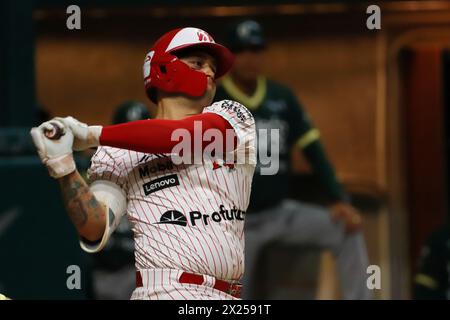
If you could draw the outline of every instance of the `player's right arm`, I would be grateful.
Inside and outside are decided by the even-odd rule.
[[[110,236],[114,231],[120,222],[121,217],[126,213],[126,196],[124,192],[118,184],[110,180],[116,177],[107,170],[112,167],[109,164],[105,166],[105,161],[99,161],[99,158],[103,159],[112,160],[105,157],[106,150],[99,150],[93,157],[92,161],[93,163],[89,171],[91,177],[94,182],[89,186],[76,170],[73,172],[59,179],[58,178],[65,206],[70,219],[74,225],[80,237],[80,244],[83,250],[91,253],[100,251],[104,247]]]
[[[106,150],[100,148],[91,160],[90,174],[93,182],[89,187],[77,170],[72,153],[74,137],[72,131],[65,128],[64,124],[56,120],[52,120],[43,124],[37,128],[31,129],[31,135],[38,152],[39,156],[48,169],[50,176],[58,180],[67,212],[80,237],[80,245],[86,252],[96,252],[101,250],[119,223],[121,217],[126,213],[126,194],[122,188],[123,184],[121,177],[123,173],[117,165],[113,156]],[[62,135],[56,139],[50,139],[46,137],[46,132],[52,129],[55,125],[61,128]]]
[[[104,203],[98,201],[94,194],[76,169],[75,171],[58,179],[65,207],[69,217],[76,229],[80,237],[87,242],[98,242],[102,237],[104,233],[106,225],[106,212],[108,209]]]

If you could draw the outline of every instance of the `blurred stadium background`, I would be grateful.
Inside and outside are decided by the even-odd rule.
[[[264,26],[269,40],[267,74],[294,89],[321,131],[323,141],[342,181],[353,196],[354,203],[363,213],[364,227],[371,263],[382,267],[382,288],[373,292],[378,299],[408,299],[412,297],[413,280],[421,247],[429,233],[448,217],[448,155],[450,119],[447,111],[450,107],[450,1],[243,1],[100,0],[78,1],[42,0],[2,0],[0,5],[0,174],[2,178],[0,210],[0,292],[16,299],[86,299],[92,297],[89,273],[92,258],[80,251],[74,231],[63,209],[56,183],[49,178],[31,146],[28,133],[30,127],[45,119],[44,109],[50,115],[72,115],[87,123],[110,124],[114,107],[128,100],[144,101],[152,108],[144,93],[141,68],[145,53],[156,38],[169,29],[191,25],[206,29],[219,41],[225,36],[225,26],[235,19],[249,17],[256,19]],[[266,250],[263,272],[267,281],[260,286],[263,296],[269,298],[339,298],[339,285],[335,279],[333,259],[313,248],[283,248]],[[313,178],[303,173],[300,159],[296,159],[296,175],[292,180],[292,196],[321,203],[320,193]],[[366,29],[366,7],[376,3],[382,8],[382,30]],[[68,290],[66,286],[68,265],[82,265],[83,281],[82,290]],[[81,30],[67,30],[66,6],[77,3],[82,9]],[[289,272],[270,262],[282,259]],[[81,156],[80,165],[86,164]]]

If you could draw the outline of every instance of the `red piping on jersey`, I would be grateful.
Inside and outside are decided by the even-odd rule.
[[[172,132],[177,129],[183,128],[189,131],[191,139],[191,150],[194,150],[194,121],[201,121],[202,137],[206,130],[214,128],[220,130],[223,146],[226,147],[226,129],[233,129],[229,122],[219,115],[214,113],[204,113],[177,120],[167,120],[157,119],[141,120],[122,124],[107,126],[103,127],[99,140],[100,145],[113,147],[141,152],[148,153],[171,153],[175,145],[183,140],[171,141]],[[202,141],[202,150],[211,143],[211,141]],[[233,150],[237,144],[237,139],[234,134],[234,143]]]

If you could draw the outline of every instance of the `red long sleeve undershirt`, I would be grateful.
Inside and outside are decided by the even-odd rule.
[[[222,117],[214,113],[203,113],[178,120],[167,120],[157,119],[141,120],[122,124],[107,126],[103,127],[99,140],[100,145],[113,147],[141,152],[148,153],[170,153],[174,146],[180,142],[182,138],[178,141],[171,141],[172,132],[177,129],[183,128],[188,130],[190,134],[193,147],[194,127],[194,121],[201,121],[202,133],[202,137],[206,130],[214,128],[221,131],[223,140],[223,146],[226,147],[226,129],[232,129],[230,123]],[[202,152],[209,143],[211,141],[202,141]],[[236,138],[235,136],[233,150],[236,145]]]

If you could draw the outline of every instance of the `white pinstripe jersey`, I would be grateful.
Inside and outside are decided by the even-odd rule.
[[[203,112],[211,112],[221,115],[230,123],[238,137],[237,151],[244,151],[250,157],[245,164],[237,163],[233,166],[224,165],[220,158],[216,161],[206,160],[201,164],[186,164],[174,165],[169,154],[149,154],[108,147],[100,147],[92,158],[88,176],[91,181],[100,180],[108,180],[118,184],[127,196],[127,216],[133,227],[135,243],[135,254],[137,270],[159,268],[184,270],[195,273],[209,275],[226,280],[236,280],[242,277],[244,270],[244,219],[250,196],[252,179],[256,161],[255,141],[256,136],[253,116],[245,107],[236,102],[224,100],[205,108]],[[112,230],[119,223],[113,223]]]

